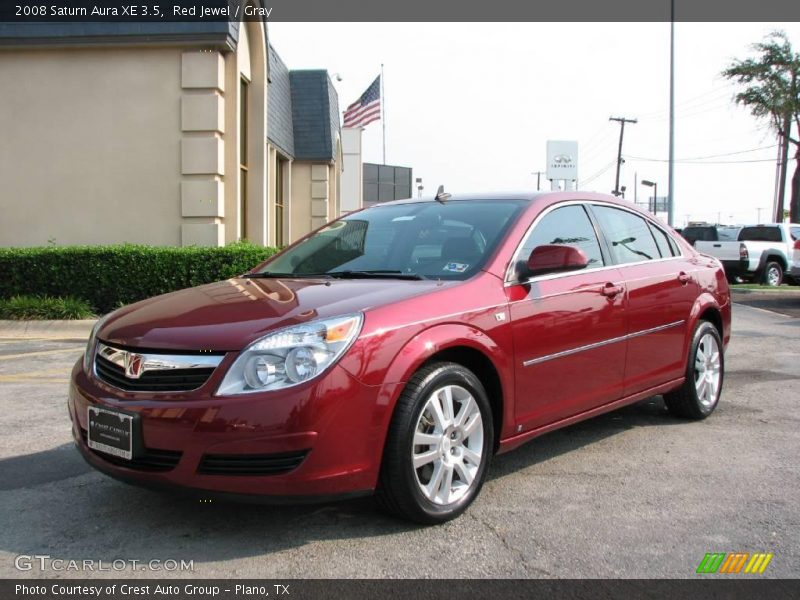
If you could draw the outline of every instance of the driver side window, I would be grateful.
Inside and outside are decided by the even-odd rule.
[[[605,265],[597,236],[584,207],[579,205],[569,205],[551,211],[538,223],[523,245],[515,261],[526,261],[535,248],[542,245],[570,245],[578,248],[584,252],[589,259],[587,269],[597,268]]]

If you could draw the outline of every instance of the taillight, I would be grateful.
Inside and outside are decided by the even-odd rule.
[[[794,246],[793,245],[794,250],[800,250],[800,240],[796,240],[798,241],[795,241]]]
[[[739,251],[740,259],[743,260],[747,260],[749,257],[749,253],[745,244],[740,244]]]

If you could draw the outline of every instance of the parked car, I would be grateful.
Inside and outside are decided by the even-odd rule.
[[[156,297],[117,310],[96,323],[83,358],[73,367],[68,406],[77,447],[91,466],[118,479],[144,485],[195,490],[199,494],[300,502],[376,493],[381,503],[395,514],[423,523],[438,523],[460,515],[479,493],[494,454],[509,451],[541,434],[661,393],[670,412],[682,418],[703,419],[713,411],[720,397],[731,319],[730,293],[720,261],[698,253],[674,232],[624,201],[598,194],[557,191],[553,193],[438,197],[390,202],[349,214],[308,236],[240,277]]]
[[[697,241],[735,241],[741,228],[736,226],[727,226],[704,224],[706,225],[690,225],[680,231],[681,235],[691,244],[694,246]]]
[[[789,224],[783,223],[746,226],[740,230],[736,241],[696,242],[695,246],[698,251],[721,260],[730,281],[739,278],[750,281],[758,281],[770,286],[780,286],[786,277],[790,283],[800,283],[800,224]]]

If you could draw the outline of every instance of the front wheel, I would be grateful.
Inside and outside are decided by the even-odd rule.
[[[721,336],[715,326],[707,321],[699,321],[694,333],[688,359],[685,381],[681,387],[664,395],[664,400],[670,412],[676,416],[692,419],[704,419],[712,413],[718,402],[721,392],[724,375],[724,359]]]
[[[461,514],[478,495],[486,475],[494,445],[492,412],[484,387],[472,372],[460,365],[448,362],[440,362],[422,368],[410,380],[399,398],[387,437],[377,496],[382,505],[396,515],[424,524],[435,524],[450,520]]]

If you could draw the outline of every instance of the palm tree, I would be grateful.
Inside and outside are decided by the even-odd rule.
[[[742,88],[734,97],[735,103],[748,107],[755,118],[767,120],[777,135],[783,149],[781,187],[776,215],[778,222],[783,214],[783,198],[787,169],[788,150],[793,144],[794,148],[795,169],[791,182],[790,222],[800,222],[800,53],[795,52],[785,32],[775,31],[766,36],[764,41],[753,45],[756,56],[734,62],[722,72],[723,76],[738,83]],[[793,125],[797,125],[798,133],[797,137],[792,136]]]

